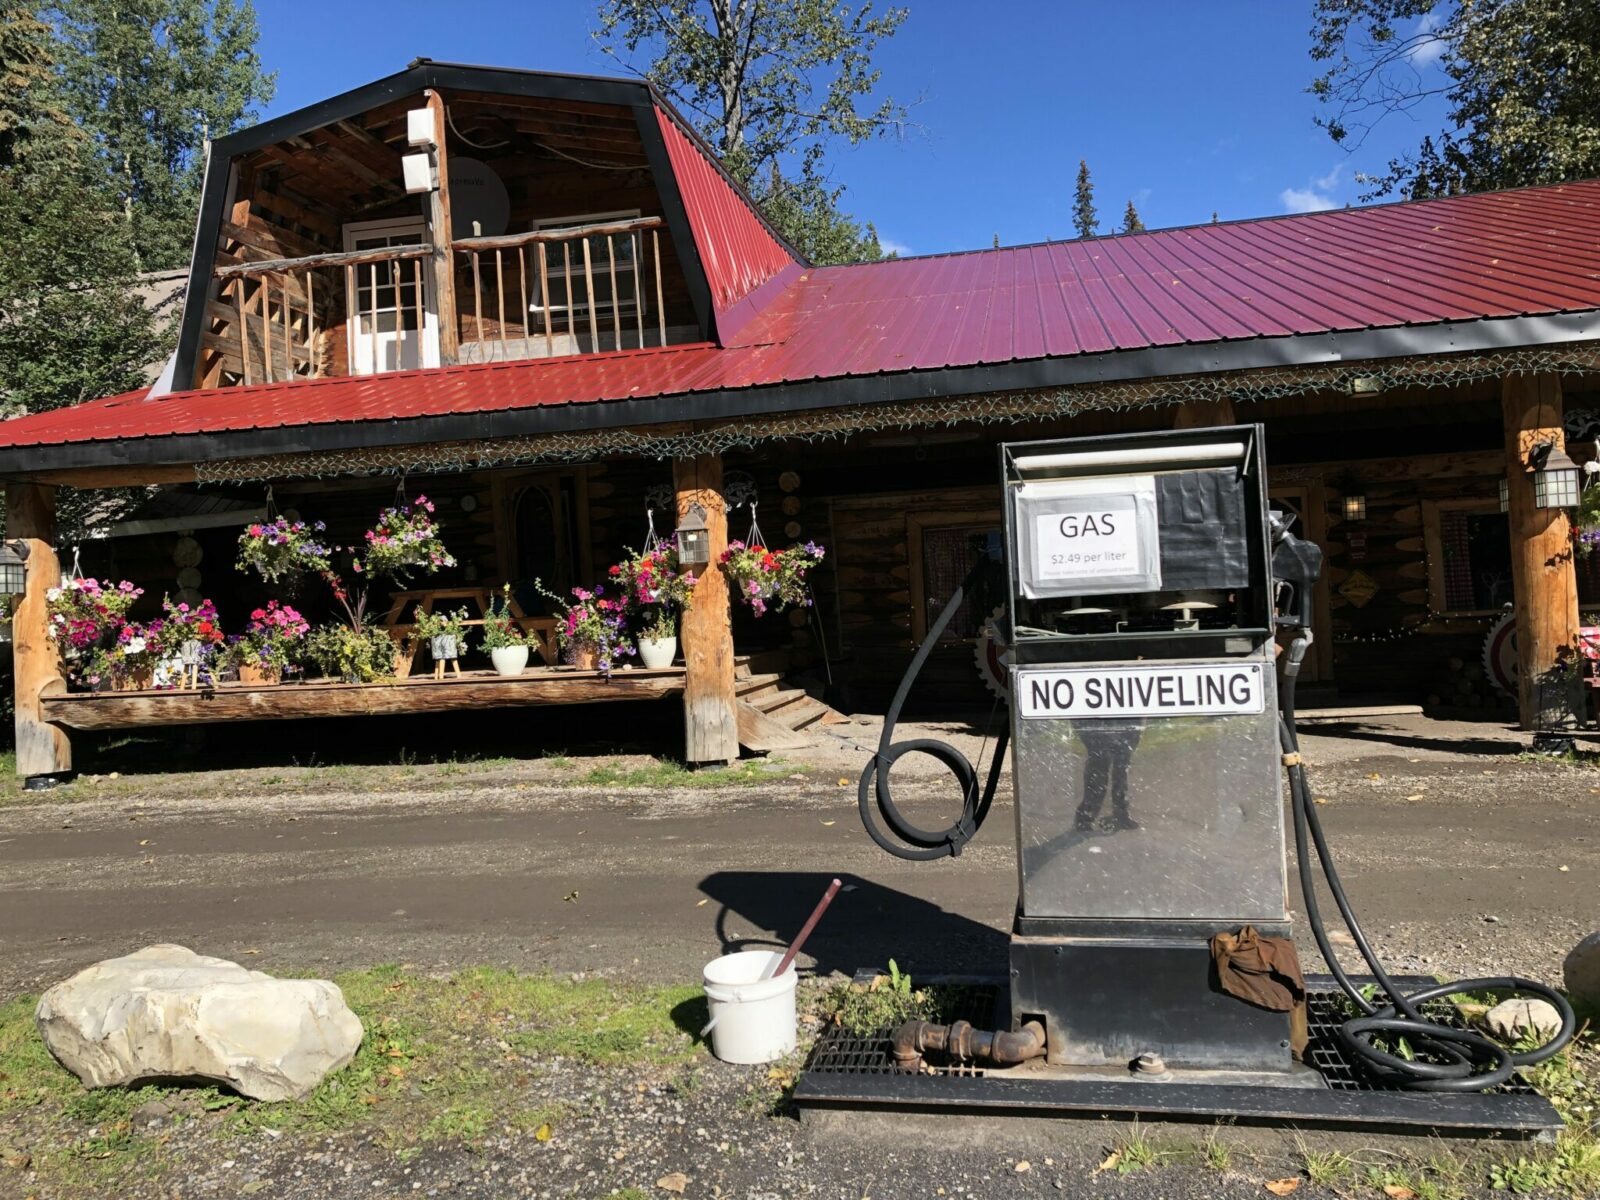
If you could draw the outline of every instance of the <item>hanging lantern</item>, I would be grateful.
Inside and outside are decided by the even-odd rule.
[[[1563,449],[1552,441],[1541,444],[1531,457],[1535,463],[1534,480],[1534,496],[1536,508],[1544,509],[1559,509],[1576,507],[1580,501],[1582,486],[1582,471]]]
[[[0,595],[11,596],[22,594],[25,590],[26,578],[26,562],[28,551],[27,543],[19,542],[0,543]]]
[[[1343,512],[1345,520],[1356,521],[1364,521],[1367,516],[1367,497],[1363,494],[1353,494],[1344,496],[1343,503]]]
[[[710,531],[706,523],[705,509],[697,502],[689,507],[676,531],[679,564],[686,567],[704,567],[710,563]]]

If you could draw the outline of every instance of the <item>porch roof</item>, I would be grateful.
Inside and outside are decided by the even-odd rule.
[[[149,396],[140,391],[0,423],[0,474],[29,474],[57,467],[188,462],[345,445],[386,445],[675,421],[1079,383],[1569,342],[1600,338],[1600,179],[1555,186],[835,267],[785,265],[742,300],[747,317],[715,343]]]

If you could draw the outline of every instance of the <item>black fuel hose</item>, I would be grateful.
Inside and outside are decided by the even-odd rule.
[[[1344,994],[1362,1015],[1344,1022],[1338,1033],[1346,1052],[1391,1085],[1406,1089],[1439,1092],[1481,1091],[1507,1081],[1517,1069],[1549,1059],[1570,1043],[1576,1024],[1573,1007],[1559,991],[1536,981],[1510,975],[1466,979],[1405,992],[1388,974],[1361,927],[1343,888],[1307,784],[1295,727],[1295,674],[1287,673],[1281,691],[1280,735],[1289,775],[1298,867],[1308,923],[1324,960]],[[1532,995],[1550,1002],[1561,1016],[1561,1026],[1553,1037],[1531,1050],[1516,1053],[1475,1031],[1441,1025],[1422,1015],[1420,1005],[1451,994],[1478,991]],[[1313,851],[1343,921],[1388,1003],[1373,1003],[1358,989],[1337,961],[1318,906],[1311,857]],[[1403,1038],[1417,1055],[1409,1058],[1378,1046],[1380,1036],[1395,1045]]]
[[[925,662],[961,606],[966,593],[986,564],[980,560],[947,602],[929,630],[902,679],[885,717],[878,747],[861,774],[858,790],[858,805],[863,825],[873,841],[888,853],[910,861],[925,861],[958,854],[980,829],[989,812],[997,788],[1009,735],[1009,721],[1001,728],[986,782],[980,792],[976,768],[959,749],[947,742],[927,737],[894,742],[894,731],[906,699]],[[926,753],[948,767],[962,790],[962,811],[958,819],[945,830],[925,830],[907,820],[894,802],[889,776],[892,766],[902,755],[915,752]],[[882,825],[872,812],[874,797]]]

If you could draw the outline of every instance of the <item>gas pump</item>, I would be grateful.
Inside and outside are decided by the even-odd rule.
[[[1009,945],[1009,1026],[993,1030],[910,1021],[895,1034],[894,1059],[904,1069],[918,1069],[926,1056],[1070,1072],[1091,1078],[1322,1087],[1321,1076],[1295,1060],[1305,1038],[1304,987],[1295,947],[1296,925],[1311,936],[1355,1012],[1338,1033],[1350,1057],[1391,1086],[1437,1091],[1480,1091],[1559,1051],[1574,1033],[1572,1008],[1556,990],[1512,975],[1460,981],[1407,993],[1386,973],[1356,921],[1307,790],[1294,728],[1293,687],[1311,640],[1311,610],[1322,554],[1269,505],[1260,425],[1005,444],[1000,453],[1007,605],[1003,637],[1009,648],[1009,716],[984,782],[961,752],[936,739],[894,740],[894,725],[925,659],[964,599],[959,589],[932,625],[888,712],[880,746],[862,774],[858,801],[866,830],[886,851],[914,861],[959,854],[990,813],[1008,743],[1012,751],[1019,897]],[[1430,1020],[1419,1007],[1437,997],[1468,990],[1513,991],[1548,999],[1563,1016],[1559,1034],[1533,1050],[1516,1053],[1476,1032]],[[930,754],[950,768],[962,791],[962,814],[945,830],[919,829],[895,806],[889,768],[913,751]],[[1313,856],[1377,988],[1366,992],[1340,968],[1316,903]],[[1302,910],[1296,923],[1289,907],[1283,780],[1287,774]]]

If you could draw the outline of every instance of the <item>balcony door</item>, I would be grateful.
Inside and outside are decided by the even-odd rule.
[[[353,266],[354,288],[347,287],[347,341],[351,374],[358,375],[439,366],[438,317],[430,269],[421,259],[365,263]],[[344,249],[356,251],[423,245],[426,240],[426,226],[420,218],[355,223],[344,226]]]

